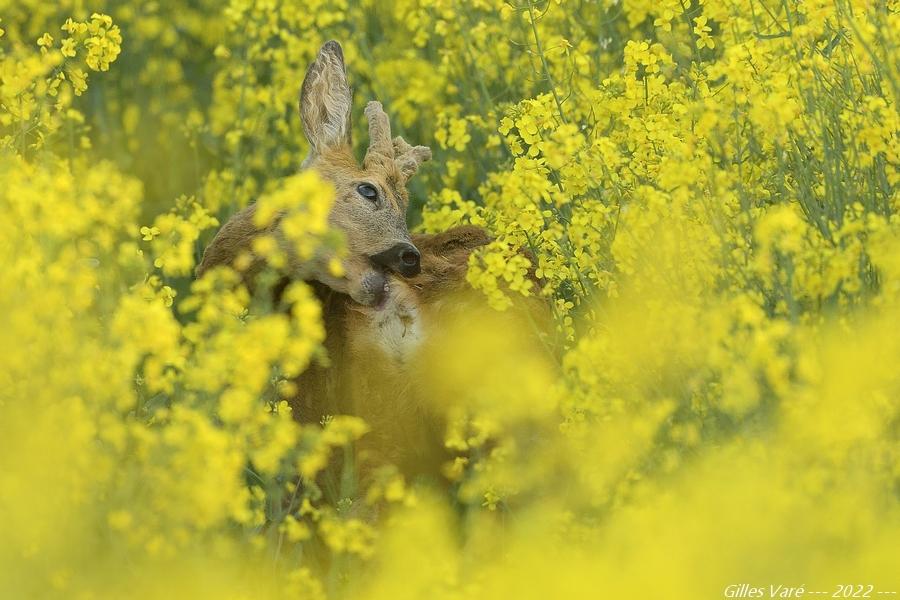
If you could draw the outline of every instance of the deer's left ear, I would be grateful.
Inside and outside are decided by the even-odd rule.
[[[332,40],[323,45],[319,51],[316,59],[308,69],[301,88],[300,101],[300,111],[305,134],[311,146],[307,163],[316,156],[331,148],[351,145],[351,134],[350,119],[352,103],[352,93],[347,79],[342,48],[338,42]]]

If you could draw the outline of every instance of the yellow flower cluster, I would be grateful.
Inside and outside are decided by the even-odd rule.
[[[533,0],[187,1],[0,0],[0,431],[0,597],[545,598],[713,598],[735,583],[798,585],[831,596],[837,584],[871,584],[876,591],[900,591],[893,555],[900,532],[898,425],[900,414],[900,96],[900,4],[895,0]],[[297,281],[272,294],[284,262],[326,256],[338,277],[343,240],[328,224],[334,191],[313,173],[297,173],[308,151],[297,112],[298,86],[320,45],[331,38],[342,42],[357,115],[370,98],[383,102],[397,134],[432,145],[435,158],[410,185],[410,225],[427,233],[466,223],[487,229],[493,240],[469,257],[467,282],[474,290],[422,344],[398,404],[441,417],[447,460],[433,476],[408,481],[389,463],[363,478],[354,465],[354,447],[378,432],[356,415],[327,415],[320,424],[298,424],[289,408],[307,367],[329,365],[322,307],[310,285]],[[261,235],[234,266],[192,275],[216,227],[252,201],[259,230],[279,222],[279,235]],[[270,264],[251,290],[241,277],[258,256]],[[353,122],[355,151],[365,150],[364,121]]]
[[[111,16],[93,13],[89,22],[74,22],[70,19],[62,26],[62,30],[71,36],[62,41],[60,52],[66,57],[73,57],[77,55],[76,47],[81,46],[87,51],[85,62],[90,69],[96,71],[108,71],[110,63],[114,62],[120,53],[122,40],[119,28],[113,24]],[[37,42],[45,48],[52,43],[52,39],[47,33]]]

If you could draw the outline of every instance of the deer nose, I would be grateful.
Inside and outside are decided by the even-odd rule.
[[[420,253],[412,244],[404,242],[396,244],[390,248],[371,257],[372,262],[378,265],[396,272],[405,277],[411,277],[417,275],[420,271]]]

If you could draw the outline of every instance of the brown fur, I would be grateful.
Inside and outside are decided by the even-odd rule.
[[[447,311],[464,310],[468,258],[472,251],[489,242],[490,238],[482,228],[464,225],[439,234],[412,236],[422,255],[422,272],[409,279],[391,278],[390,297],[385,307],[377,309],[360,306],[344,295],[320,286],[318,290],[322,303],[327,335],[326,346],[331,362],[330,367],[312,366],[297,380],[299,393],[290,401],[295,415],[301,422],[316,423],[328,414],[353,414],[366,420],[372,429],[359,443],[357,459],[364,478],[376,465],[393,464],[408,477],[435,477],[449,456],[443,446],[443,416],[422,400],[417,384],[417,347],[414,339],[408,352],[384,342],[393,335],[402,346],[405,337],[420,337],[422,342],[440,324]]]
[[[298,380],[298,395],[290,401],[295,415],[301,422],[314,423],[331,414],[351,414],[363,418],[372,429],[358,444],[357,467],[364,480],[378,465],[393,464],[408,478],[440,479],[441,466],[451,457],[443,445],[445,425],[443,412],[428,399],[428,370],[441,366],[425,362],[420,349],[445,326],[485,307],[483,295],[467,286],[466,277],[470,253],[490,242],[491,238],[483,229],[473,226],[460,226],[441,233],[413,235],[413,239],[422,254],[422,272],[409,279],[391,278],[388,302],[377,308],[360,306],[347,296],[319,287],[327,333],[326,348],[332,364],[328,367],[312,366]],[[535,299],[517,304],[516,310],[525,310],[541,327],[548,314],[544,301]],[[540,285],[532,270],[530,276],[536,287]]]

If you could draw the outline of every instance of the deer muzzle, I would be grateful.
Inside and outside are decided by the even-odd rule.
[[[417,248],[410,243],[406,242],[400,242],[388,249],[370,257],[371,261],[376,265],[397,273],[405,277],[412,277],[418,274],[421,270],[420,263],[420,254]]]

